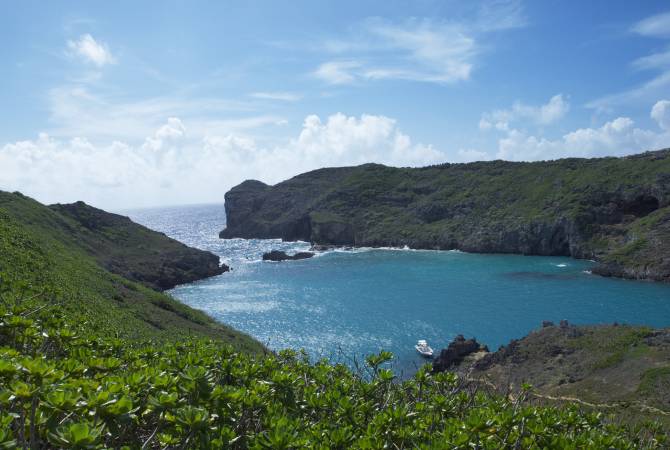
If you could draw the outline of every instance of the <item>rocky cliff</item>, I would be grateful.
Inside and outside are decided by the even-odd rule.
[[[440,165],[421,168],[395,168],[372,164],[353,167],[322,169],[302,174],[274,186],[255,181],[246,181],[224,194],[228,227],[219,234],[223,238],[281,238],[285,240],[304,240],[319,244],[363,246],[406,246],[424,249],[456,249],[472,252],[518,253],[533,255],[558,255],[595,259],[600,263],[594,271],[602,275],[670,281],[670,149],[620,158],[578,159],[525,163],[498,161]]]
[[[105,269],[131,280],[140,282],[154,289],[165,290],[181,284],[220,274],[229,270],[228,266],[220,265],[219,257],[209,252],[189,247],[163,234],[149,229],[133,222],[127,217],[107,212],[88,205],[83,202],[78,202],[71,204],[56,204],[48,207],[75,222],[67,228],[75,244],[95,259]]]

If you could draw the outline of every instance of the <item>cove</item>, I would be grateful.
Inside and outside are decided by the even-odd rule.
[[[222,204],[126,212],[136,221],[197,247],[212,251],[233,268],[233,272],[172,289],[171,294],[190,306],[203,310],[218,320],[250,334],[273,349],[305,349],[312,358],[324,357],[350,364],[382,349],[389,350],[396,354],[397,369],[409,372],[425,362],[412,348],[417,339],[426,339],[437,349],[444,347],[457,334],[474,337],[494,349],[539,327],[543,320],[557,321],[564,319],[577,324],[611,323],[615,322],[663,327],[670,325],[670,286],[665,284],[604,278],[589,273],[592,262],[567,258],[490,254],[471,254],[449,251],[421,251],[366,249],[326,252],[308,260],[274,263],[260,262],[261,253],[270,249],[293,251],[308,249],[308,243],[289,243],[276,240],[219,240],[217,235],[225,219]]]

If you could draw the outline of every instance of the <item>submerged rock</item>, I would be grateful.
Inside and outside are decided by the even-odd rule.
[[[289,255],[285,252],[276,250],[272,250],[272,251],[264,253],[262,259],[265,261],[274,261],[276,262],[288,260],[298,260],[307,259],[313,257],[315,253],[309,252],[298,252],[293,255]]]

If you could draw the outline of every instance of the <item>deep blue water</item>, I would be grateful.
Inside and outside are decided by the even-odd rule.
[[[185,303],[205,311],[217,319],[250,334],[274,349],[305,348],[311,356],[346,361],[384,349],[392,351],[396,356],[398,369],[409,371],[424,362],[413,350],[416,339],[426,339],[437,349],[443,347],[457,334],[473,336],[493,349],[540,326],[542,321],[566,319],[575,323],[609,323],[613,322],[670,326],[670,285],[602,278],[589,273],[592,262],[560,257],[533,257],[513,255],[488,255],[453,252],[394,250],[367,250],[327,252],[309,260],[274,263],[260,261],[262,253],[270,249],[303,250],[310,246],[306,243],[284,243],[278,240],[220,240],[217,235],[226,222],[222,204],[129,211],[125,212],[134,220],[193,246],[212,251],[234,269],[230,273],[175,288],[170,293]]]

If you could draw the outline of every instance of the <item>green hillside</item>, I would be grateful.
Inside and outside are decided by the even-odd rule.
[[[572,325],[556,326],[552,324],[531,332],[526,336],[481,357],[472,362],[466,362],[457,370],[468,373],[471,378],[486,380],[504,390],[512,389],[519,392],[525,382],[534,386],[533,396],[545,399],[579,399],[583,404],[608,405],[603,408],[619,415],[627,421],[637,421],[652,418],[660,419],[666,426],[670,425],[670,329],[654,329],[647,327],[619,325],[576,326]]]
[[[440,165],[421,168],[396,168],[373,164],[351,167],[322,169],[302,174],[272,187],[256,181],[246,181],[226,193],[227,228],[221,232],[221,237],[301,239],[319,244],[369,246],[406,246],[427,249],[458,249],[472,252],[559,255],[596,259],[600,264],[594,271],[605,275],[670,281],[670,149],[621,158],[571,159],[525,163],[498,161]]]
[[[75,320],[86,322],[87,331],[103,336],[120,336],[132,338],[180,339],[187,336],[205,336],[223,340],[243,349],[257,351],[262,347],[250,337],[217,323],[203,313],[188,307],[166,295],[105,269],[93,253],[109,250],[110,261],[118,261],[117,267],[131,267],[138,262],[148,267],[160,267],[164,257],[160,247],[174,247],[176,242],[164,237],[162,242],[154,236],[145,240],[146,246],[139,250],[126,251],[130,246],[115,243],[124,240],[112,238],[106,241],[84,226],[80,222],[58,212],[62,207],[50,208],[20,194],[0,192],[0,275],[4,287],[12,287],[4,296],[20,296],[36,306],[50,305]],[[138,230],[133,227],[118,228],[107,227],[105,233],[133,234]],[[124,238],[132,242],[146,239],[145,232],[141,228],[142,234]]]

